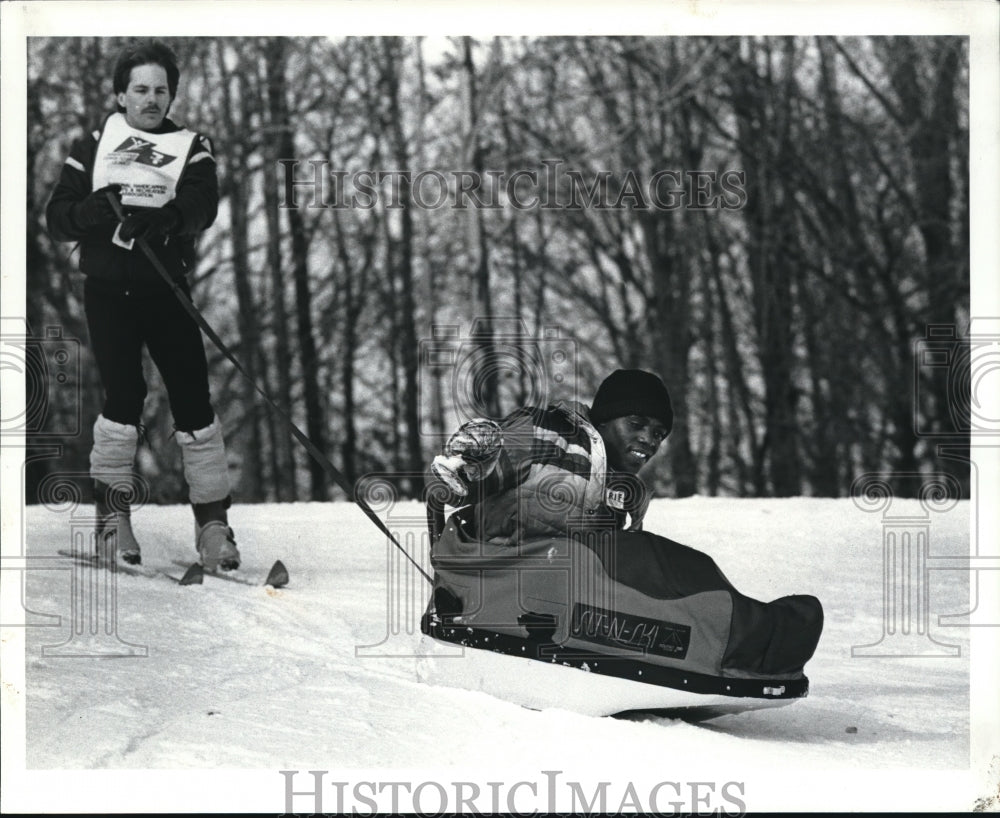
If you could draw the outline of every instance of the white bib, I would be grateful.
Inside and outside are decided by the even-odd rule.
[[[154,134],[132,128],[121,113],[115,113],[107,120],[98,144],[94,164],[92,184],[94,191],[111,184],[122,185],[121,199],[124,206],[161,207],[174,198],[177,185],[185,167],[196,134],[186,129],[162,134]]]

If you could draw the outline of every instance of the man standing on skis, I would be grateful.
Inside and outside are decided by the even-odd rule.
[[[239,567],[240,555],[226,514],[231,501],[227,460],[220,424],[211,405],[206,357],[199,328],[138,244],[144,241],[187,297],[191,293],[185,276],[194,266],[196,236],[214,222],[218,205],[218,184],[211,140],[166,118],[177,91],[180,73],[173,52],[161,42],[149,41],[127,46],[115,64],[113,80],[116,107],[99,129],[74,142],[46,211],[49,230],[57,240],[79,242],[81,271],[85,274],[84,301],[90,340],[106,398],[96,422],[90,464],[97,500],[99,551],[133,564],[141,562],[141,553],[130,524],[133,469],[147,389],[142,370],[142,351],[145,346],[165,383],[196,523],[196,548],[205,567],[229,570]],[[125,218],[120,224],[112,198],[124,208]]]
[[[489,594],[489,583],[463,580],[463,561],[481,556],[477,543],[494,555],[509,547],[514,560],[519,550],[543,553],[566,542],[572,532],[592,527],[612,531],[614,536],[598,545],[591,537],[579,537],[579,546],[594,551],[611,580],[657,600],[675,600],[723,590],[732,602],[731,643],[725,659],[737,673],[794,673],[813,655],[822,627],[822,607],[813,596],[790,596],[767,603],[744,596],[731,584],[708,554],[641,529],[650,498],[638,475],[672,430],[673,414],[669,393],[658,375],[640,370],[617,370],[607,377],[598,389],[591,407],[578,403],[522,408],[500,422],[478,419],[467,422],[449,440],[442,455],[435,457],[430,470],[441,481],[428,494],[460,509],[452,515],[434,547],[438,614],[460,614],[468,603],[474,609],[483,603],[478,593]]]

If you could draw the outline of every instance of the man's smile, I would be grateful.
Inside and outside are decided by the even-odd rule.
[[[649,460],[653,453],[646,448],[638,446],[630,446],[627,450],[627,454],[631,457],[637,460],[642,464]]]

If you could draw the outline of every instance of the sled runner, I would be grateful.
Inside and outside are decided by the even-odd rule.
[[[752,710],[785,706],[806,695],[807,685],[804,680],[797,697],[783,695],[767,698],[744,697],[694,692],[681,682],[679,687],[637,676],[631,679],[601,671],[615,670],[614,665],[565,653],[532,657],[539,661],[528,661],[518,647],[509,642],[497,642],[491,637],[487,647],[456,653],[447,636],[459,636],[435,630],[433,636],[422,636],[417,667],[417,679],[426,684],[483,693],[534,710],[559,709],[590,716],[616,716],[635,712],[698,721]]]
[[[613,545],[618,531],[585,528],[563,539],[543,538],[512,547],[480,542],[470,533],[474,528],[468,510],[456,511],[444,526],[442,511],[431,508],[435,587],[421,626],[424,635],[418,675],[423,682],[485,692],[535,709],[560,708],[591,715],[611,715],[633,710],[713,709],[719,714],[788,704],[808,694],[809,682],[802,669],[815,648],[822,622],[822,610],[815,598],[792,596],[766,604],[744,597],[730,588],[708,590],[674,598],[658,598],[622,582],[614,560],[624,558]]]

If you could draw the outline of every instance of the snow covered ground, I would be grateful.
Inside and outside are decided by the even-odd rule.
[[[207,577],[203,586],[181,587],[162,577],[118,576],[116,587],[74,596],[72,580],[107,580],[53,556],[87,531],[81,509],[29,507],[23,521],[31,570],[24,571],[24,688],[24,773],[12,778],[13,757],[5,753],[5,810],[237,810],[314,812],[312,791],[319,780],[326,811],[379,808],[406,811],[587,809],[750,809],[967,809],[996,791],[998,771],[988,772],[996,714],[995,690],[982,688],[976,662],[991,661],[996,628],[944,627],[937,617],[970,611],[970,572],[961,557],[969,553],[971,509],[966,501],[946,512],[928,512],[917,500],[895,501],[890,514],[860,510],[850,499],[744,500],[693,498],[653,501],[645,527],[710,553],[742,592],[765,600],[790,593],[813,593],[825,603],[826,627],[816,655],[807,667],[811,696],[788,707],[729,716],[698,724],[660,717],[599,719],[562,711],[534,712],[490,696],[418,683],[413,655],[427,586],[414,572],[401,575],[383,537],[355,506],[348,503],[236,506],[230,516],[244,555],[243,575],[260,576],[280,557],[292,576],[287,589],[250,587]],[[929,634],[883,638],[883,537],[886,532],[930,533],[927,579],[890,581],[890,588],[929,598]],[[183,507],[148,507],[134,517],[146,565],[181,574],[175,560],[193,558],[191,513]],[[414,502],[382,511],[391,528],[421,542],[424,510]],[[93,599],[115,604],[91,613],[103,631],[96,637],[73,636],[73,622]],[[934,653],[926,656],[852,656],[852,648],[880,641],[882,653]],[[115,659],[59,653],[145,653]],[[4,732],[23,729],[7,705]],[[389,588],[412,591],[389,605]]]

